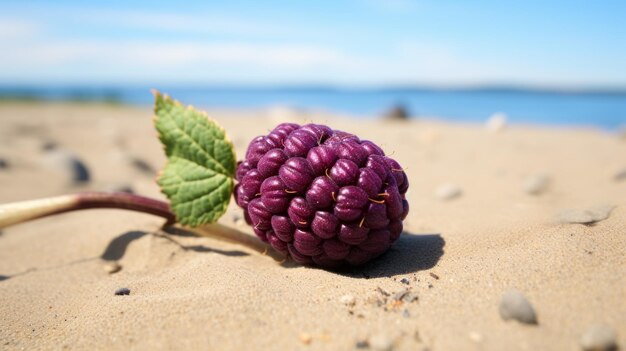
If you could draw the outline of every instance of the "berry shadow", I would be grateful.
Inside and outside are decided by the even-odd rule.
[[[247,256],[248,253],[237,250],[230,251],[215,249],[202,245],[185,245],[172,238],[172,236],[179,236],[183,237],[192,236],[196,237],[193,234],[173,228],[169,228],[162,233],[154,233],[142,231],[129,231],[118,236],[111,240],[100,257],[102,259],[108,261],[115,261],[121,259],[124,255],[130,243],[143,237],[146,235],[152,235],[169,241],[177,246],[184,251],[191,251],[203,253],[215,253],[227,256]]]
[[[389,277],[413,273],[432,268],[436,265],[444,253],[445,241],[441,235],[437,233],[431,234],[415,234],[404,232],[398,240],[386,253],[362,266],[337,270],[336,273],[355,278],[362,278],[367,279],[372,278]]]

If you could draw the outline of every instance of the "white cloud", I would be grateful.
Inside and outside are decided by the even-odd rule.
[[[217,34],[251,35],[270,35],[280,32],[280,28],[272,24],[258,21],[218,14],[208,13],[201,13],[189,14],[143,11],[113,11],[101,9],[96,11],[81,9],[76,11],[76,16],[70,17],[75,21],[83,23],[93,23],[107,27],[113,27],[120,26],[126,28],[164,31],[172,33],[185,32],[189,33],[202,34],[212,33]]]
[[[36,65],[49,66],[78,63],[88,63],[92,65],[110,64],[161,68],[200,64],[233,64],[301,68],[322,65],[347,64],[351,59],[343,53],[324,47],[293,44],[253,44],[242,42],[216,43],[190,42],[98,41],[67,41],[61,42],[48,41],[42,42],[17,43],[11,46],[0,59],[1,65]]]
[[[0,17],[0,39],[7,40],[14,40],[34,37],[41,32],[41,25],[37,22],[28,20],[18,19],[4,18]]]
[[[198,41],[176,42],[120,40],[67,41],[38,40],[22,41],[7,41],[2,45],[5,49],[0,59],[0,78],[15,77],[25,79],[34,77],[53,78],[59,80],[79,80],[104,79],[123,82],[147,80],[178,79],[208,82],[217,81],[236,81],[240,83],[273,82],[311,82],[349,84],[470,84],[509,78],[511,74],[505,69],[474,62],[445,47],[424,43],[408,41],[400,43],[389,51],[367,56],[354,54],[335,47],[299,44],[259,44],[240,41],[215,43]]]

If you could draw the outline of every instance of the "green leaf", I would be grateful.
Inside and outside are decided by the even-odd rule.
[[[166,166],[157,179],[163,193],[169,198],[172,210],[181,224],[193,226],[216,222],[227,209],[234,184],[236,161],[233,145],[221,127],[204,113],[191,107],[185,107],[178,102],[155,91],[155,125],[168,158]]]

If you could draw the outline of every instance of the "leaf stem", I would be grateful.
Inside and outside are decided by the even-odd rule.
[[[83,192],[78,194],[64,195],[55,197],[11,203],[0,205],[0,228],[25,222],[31,220],[57,214],[73,211],[98,208],[105,208],[124,209],[147,213],[162,217],[167,220],[165,226],[173,224],[176,220],[175,215],[171,212],[169,204],[163,201],[132,194],[117,192]]]

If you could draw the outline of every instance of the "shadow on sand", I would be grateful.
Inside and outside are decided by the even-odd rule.
[[[386,253],[362,266],[354,267],[345,267],[329,270],[331,272],[348,277],[360,279],[365,279],[385,277],[392,277],[398,275],[408,274],[429,269],[435,266],[444,253],[445,239],[439,234],[412,234],[404,231],[400,237]],[[291,262],[283,264],[283,266],[297,267],[297,264]],[[318,269],[324,268],[312,267]]]
[[[412,273],[433,268],[444,254],[445,239],[439,234],[424,234],[418,235],[405,232],[393,246],[386,253],[363,266],[357,267],[352,267],[329,271],[329,272],[359,279],[386,277]],[[203,245],[185,245],[179,242],[175,237],[194,237],[209,236],[175,227],[169,227],[160,232],[153,233],[142,231],[131,231],[123,233],[111,240],[99,258],[106,261],[115,261],[120,259],[124,256],[129,245],[134,241],[148,235],[153,235],[169,241],[185,251],[191,251],[203,253],[215,253],[231,257],[248,256],[249,253],[238,250],[223,250],[211,248]],[[248,247],[275,260],[282,266],[286,268],[301,267],[296,263],[290,260],[285,260],[283,256],[270,248],[259,240],[244,233],[240,234],[255,240],[255,244],[243,243]],[[27,271],[12,275],[0,275],[0,281],[9,279],[15,276],[42,269],[29,269]],[[95,258],[86,258],[67,264],[74,264],[90,260]],[[42,268],[51,269],[61,266]],[[314,267],[314,269],[323,269]]]
[[[203,245],[183,245],[171,236],[196,236],[191,233],[179,230],[176,228],[166,228],[163,233],[158,232],[153,233],[142,231],[130,231],[122,234],[110,241],[100,258],[107,261],[113,261],[121,259],[124,255],[130,243],[146,235],[152,235],[169,241],[185,251],[193,251],[203,253],[215,253],[227,256],[246,256],[249,254],[242,251],[236,250],[229,251],[210,248]]]
[[[407,274],[429,269],[435,266],[444,253],[445,239],[439,234],[424,234],[418,235],[405,232],[388,252],[361,267],[350,267],[329,271],[354,278],[366,278],[391,277],[397,275]],[[189,230],[177,227],[167,227],[162,232],[152,233],[140,231],[129,231],[113,239],[100,257],[104,260],[118,260],[123,257],[129,244],[145,235],[154,235],[169,241],[186,251],[192,251],[206,253],[215,253],[227,256],[246,256],[250,254],[237,250],[220,250],[201,245],[186,246],[177,241],[174,237],[191,237],[212,236],[206,233]],[[300,267],[300,265],[290,260],[285,260],[284,257],[256,238],[244,233],[239,233],[247,240],[230,240],[236,243],[245,246],[274,259],[286,268]],[[254,241],[250,244],[246,241]]]

